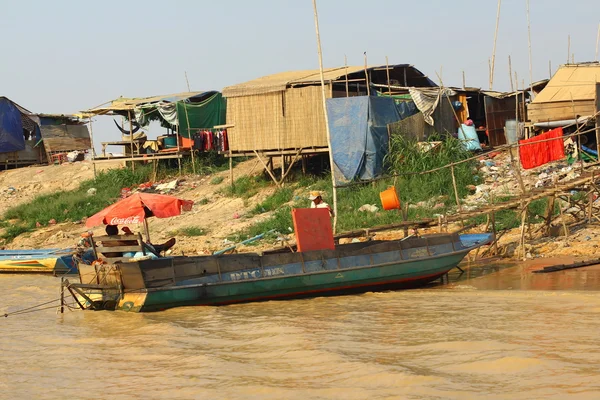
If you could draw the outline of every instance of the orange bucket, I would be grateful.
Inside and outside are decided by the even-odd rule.
[[[382,205],[385,210],[400,209],[400,203],[394,186],[390,186],[386,191],[380,192],[380,197]]]

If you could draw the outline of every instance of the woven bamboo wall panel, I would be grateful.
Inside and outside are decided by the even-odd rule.
[[[285,128],[280,143],[283,149],[294,149],[306,147],[327,147],[327,142],[324,113],[323,110],[321,88],[320,86],[310,86],[299,88],[291,88],[285,91]]]
[[[320,85],[298,88],[291,88],[283,92],[268,93],[257,95],[227,98],[227,124],[235,125],[228,129],[229,146],[231,151],[273,150],[292,149],[311,147],[326,147],[327,143]],[[327,97],[331,97],[331,88],[327,87]]]
[[[280,149],[279,140],[284,129],[283,106],[283,91],[265,94],[231,98],[227,99],[227,123],[235,126],[228,129],[229,146],[231,151],[246,151],[272,149]]]

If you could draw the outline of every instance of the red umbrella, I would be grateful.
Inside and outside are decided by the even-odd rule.
[[[194,201],[184,200],[172,196],[155,194],[140,193],[136,193],[128,197],[115,203],[92,216],[86,220],[86,226],[91,227],[103,224],[118,225],[144,223],[146,226],[146,218],[153,216],[160,218],[166,218],[180,215],[182,211],[190,211]]]

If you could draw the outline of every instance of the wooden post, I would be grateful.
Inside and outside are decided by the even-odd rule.
[[[495,61],[496,47],[498,30],[499,26],[499,22],[501,6],[501,0],[498,0],[497,5],[497,14],[495,30],[494,37],[493,49],[491,61],[490,74],[490,90],[492,90],[493,86],[494,73]]]
[[[370,85],[368,73],[367,56],[366,52],[364,52],[364,68],[365,76],[367,91],[367,96],[370,96]]]
[[[149,244],[150,242],[150,236],[148,223],[146,218],[144,218],[143,221],[144,229],[146,237],[146,240]]]
[[[463,86],[462,84],[463,89],[466,89],[466,81],[465,76],[465,72],[463,69],[462,74],[462,78]]]
[[[130,141],[131,153],[131,157],[134,158],[134,153],[133,134],[133,129],[131,116],[131,112],[132,111],[128,110],[128,118],[130,126]],[[135,171],[135,161],[132,160],[131,163],[132,167],[132,171]]]
[[[497,232],[496,229],[495,213],[493,210],[490,214],[490,218],[494,239],[496,239]],[[498,247],[497,240],[494,240],[493,247],[493,249],[494,255],[498,255]],[[490,192],[490,201],[491,207],[493,207],[494,201],[493,193]]]
[[[529,67],[530,87],[532,99],[534,98],[534,94],[532,88],[532,82],[533,84],[532,75],[532,63],[531,42],[530,17],[530,13],[529,0],[526,0],[527,19],[528,39],[529,62]]]
[[[229,152],[229,172],[230,184],[233,188],[234,181],[233,172],[233,165],[231,153],[231,149]]]
[[[281,160],[281,177],[280,181],[281,185],[283,185],[283,181],[285,177],[285,156],[282,151]]]
[[[513,149],[515,148],[511,145],[509,149],[511,164],[516,174],[519,185],[522,193],[524,194],[526,191],[526,189],[522,178],[520,164],[519,162],[516,166],[515,159],[513,153]]]
[[[559,210],[561,218],[561,222],[563,227],[565,236],[565,240],[569,239],[568,238],[569,232],[564,219],[564,215],[563,213],[562,206],[559,201]]]
[[[319,31],[317,7],[316,0],[313,0],[313,5],[315,25],[318,52],[320,75],[321,81],[323,110],[329,151],[329,156],[331,173],[333,197],[333,210],[334,214],[333,227],[333,232],[336,232],[338,212],[337,211],[337,194],[334,174],[335,166],[333,158],[333,154],[331,144],[331,140],[326,102],[326,92],[324,79],[322,55],[320,36]],[[368,87],[368,79],[367,81],[367,89]],[[366,59],[366,52],[365,54],[365,61]]]
[[[570,56],[571,52],[570,51],[570,42],[571,44],[570,35],[569,33],[568,38],[568,45],[567,58],[567,62],[565,63],[569,64]]]
[[[526,202],[524,206],[522,212],[521,224],[520,237],[520,241],[522,253],[522,259],[525,260],[526,258],[526,253],[524,245],[525,245],[525,222],[527,217],[528,211],[529,202]]]
[[[256,150],[253,150],[255,154],[259,160],[263,165],[265,169],[276,185],[277,187],[281,187],[280,183],[275,176],[268,164],[263,161],[259,154]],[[270,162],[270,163],[272,167],[272,158]],[[231,174],[231,178],[232,180],[232,176]]]
[[[65,305],[64,298],[64,285],[65,287],[64,280],[65,280],[64,276],[61,276],[60,296],[60,313],[63,314],[64,312],[64,303]]]
[[[600,84],[596,83],[595,94],[595,128],[596,144],[596,148],[600,155]],[[600,161],[600,157],[599,155],[597,161]],[[599,26],[599,35],[600,33],[600,24]],[[596,76],[596,82],[598,79]]]
[[[554,210],[555,200],[555,196],[548,196],[547,201],[547,207],[546,212],[544,217],[545,221],[545,234],[548,235],[550,231],[550,226],[552,219]]]
[[[178,163],[179,175],[183,174],[182,173],[181,160],[180,155],[180,142],[179,144],[180,129],[179,122],[177,126],[176,124],[176,132],[177,152],[177,159]]]
[[[388,94],[391,94],[391,88],[389,72],[388,56],[386,56],[386,70],[387,80],[388,90]]]

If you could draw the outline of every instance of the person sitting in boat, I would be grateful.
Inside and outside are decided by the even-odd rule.
[[[309,208],[324,208],[328,210],[331,217],[333,217],[334,214],[332,209],[329,204],[323,201],[321,194],[319,191],[311,191],[308,198],[311,200],[311,207]]]
[[[162,252],[166,251],[173,247],[176,243],[176,239],[174,238],[170,238],[169,240],[161,244],[155,244],[148,242],[145,243],[150,246],[151,246],[154,251],[158,254]],[[121,228],[122,232],[126,235],[134,235],[134,234],[129,227],[126,226]]]

